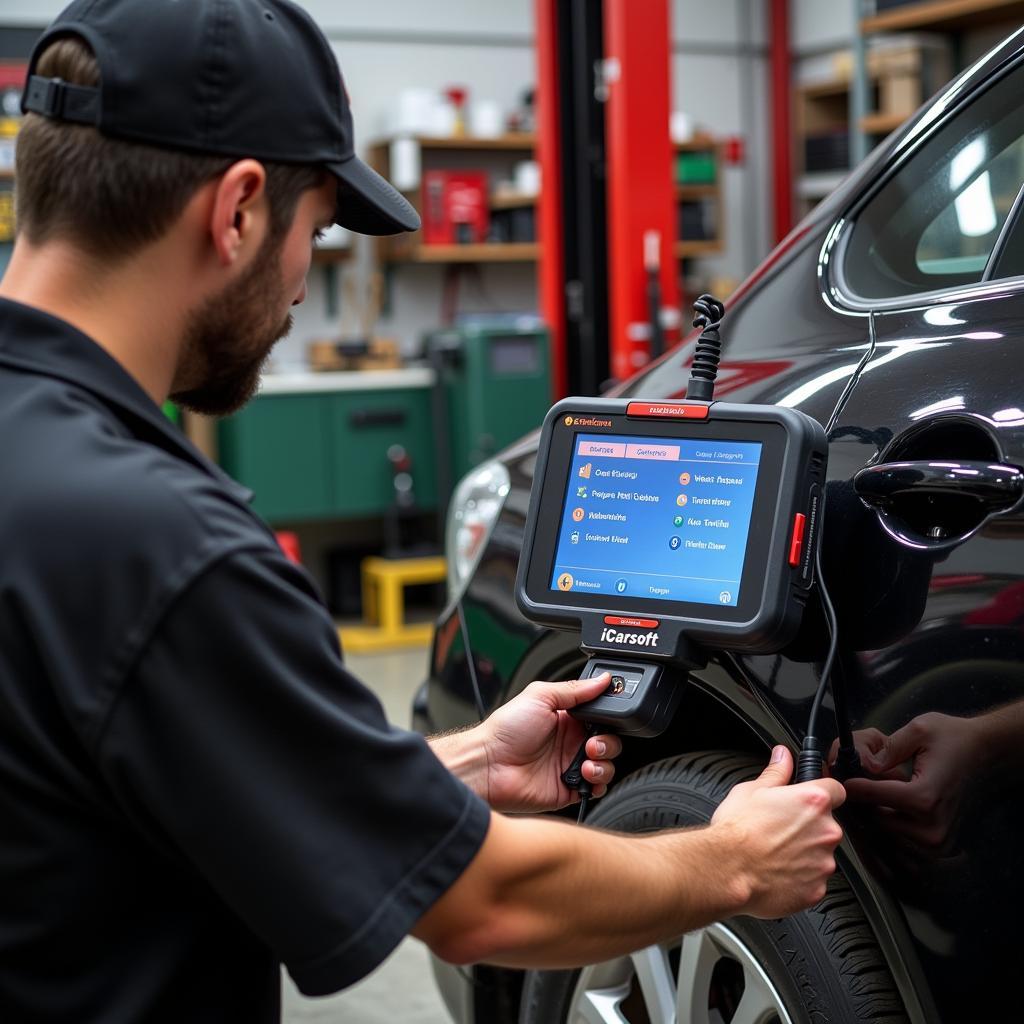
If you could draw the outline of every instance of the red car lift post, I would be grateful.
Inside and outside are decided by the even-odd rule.
[[[773,244],[778,244],[789,232],[793,226],[791,106],[791,64],[789,44],[789,0],[770,0],[770,48],[772,135]]]
[[[673,153],[668,126],[671,112],[670,29],[667,0],[604,0],[606,109],[609,297],[610,301],[610,374],[617,380],[625,380],[651,359],[651,320],[648,297],[648,276],[644,258],[645,234],[656,231],[661,307],[675,315],[671,328],[678,328],[678,262],[675,256],[677,210],[673,177]],[[665,341],[668,348],[678,339],[676,334]]]
[[[671,51],[668,0],[536,0],[538,155],[544,180],[538,207],[538,234],[541,251],[538,278],[542,313],[551,330],[554,398],[571,391],[592,395],[607,378],[626,379],[650,359],[652,277],[656,279],[667,348],[677,341],[679,290],[675,249],[677,213],[669,132]],[[656,253],[657,273],[645,268],[645,238],[649,254]]]
[[[536,39],[537,81],[536,101],[537,121],[536,157],[542,169],[542,185],[537,207],[537,233],[541,253],[538,263],[538,284],[540,311],[550,333],[553,402],[567,394],[566,314],[565,309],[565,276],[562,229],[562,181],[559,137],[560,125],[558,101],[556,0],[535,0],[534,9]]]

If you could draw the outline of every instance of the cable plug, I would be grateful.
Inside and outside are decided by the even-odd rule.
[[[830,770],[833,777],[843,783],[849,779],[863,776],[864,772],[860,758],[855,746],[840,746],[837,752],[836,760]]]
[[[587,757],[586,750],[586,743],[596,732],[596,726],[588,722],[585,727],[586,735],[579,749],[567,768],[561,773],[561,780],[567,787],[580,795],[580,809],[577,821],[582,823],[590,799],[592,795],[592,784],[582,775],[582,764]]]
[[[799,783],[821,779],[824,775],[824,758],[816,736],[806,735],[797,758],[795,778],[795,782]]]

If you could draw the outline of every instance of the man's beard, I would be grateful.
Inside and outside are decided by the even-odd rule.
[[[292,322],[290,314],[282,321],[276,319],[283,302],[283,286],[280,273],[279,240],[271,236],[266,239],[252,266],[239,280],[225,287],[221,293],[206,300],[189,318],[181,357],[176,371],[171,400],[195,412],[221,417],[236,411],[252,398],[258,387],[262,367],[274,344],[291,330]]]

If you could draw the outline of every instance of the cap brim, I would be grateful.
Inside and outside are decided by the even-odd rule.
[[[416,210],[391,184],[355,156],[344,162],[327,164],[328,168],[338,179],[337,207],[335,217],[336,223],[355,232],[368,235],[387,235],[418,230],[420,226],[420,218]]]

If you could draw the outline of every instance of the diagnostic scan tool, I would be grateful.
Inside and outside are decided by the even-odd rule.
[[[708,649],[761,653],[777,652],[795,637],[811,587],[827,457],[826,432],[816,420],[789,408],[721,403],[711,400],[718,351],[706,379],[686,393],[707,396],[677,401],[567,398],[550,409],[543,426],[516,588],[519,609],[533,622],[580,633],[582,648],[590,657],[583,677],[610,671],[611,683],[601,697],[573,711],[581,720],[629,735],[654,736],[667,728],[681,695],[678,673],[664,673],[664,666],[696,667],[706,663]]]
[[[699,646],[767,654],[787,644],[799,624],[813,575],[813,549],[825,462],[825,435],[819,423],[791,409],[718,403],[569,399],[559,402],[548,414],[543,429],[517,586],[518,605],[528,618],[557,628],[579,629],[587,652],[700,664]]]

